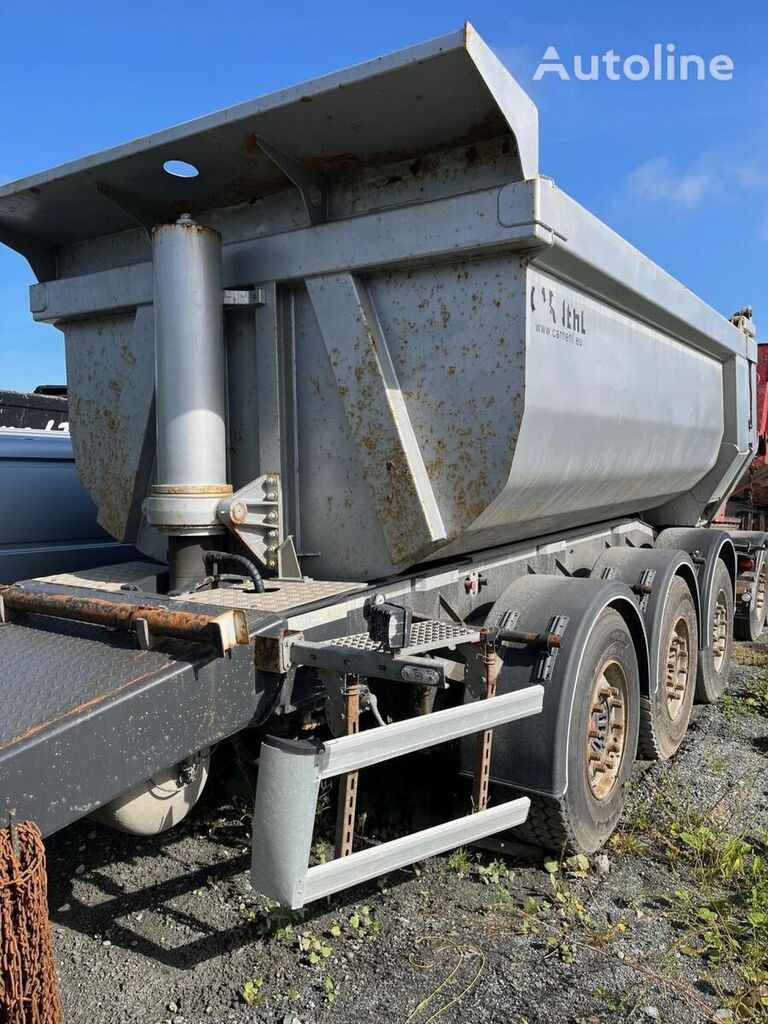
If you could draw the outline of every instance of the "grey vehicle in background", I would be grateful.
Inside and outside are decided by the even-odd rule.
[[[67,421],[67,401],[63,388],[39,389],[33,394],[0,390],[0,584],[36,575],[72,571],[114,563],[131,557],[131,546],[114,541],[96,522],[96,507],[78,479]]]

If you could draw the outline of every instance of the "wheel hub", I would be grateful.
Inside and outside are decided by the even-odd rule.
[[[768,566],[764,560],[757,578],[755,598],[755,609],[758,623],[764,622],[765,612],[766,590],[766,573],[768,570]]]
[[[712,624],[712,639],[714,670],[719,673],[722,669],[726,655],[728,635],[728,610],[726,594],[721,590],[718,594],[715,603]]]
[[[690,653],[688,628],[685,619],[681,617],[677,620],[672,631],[668,649],[665,676],[665,685],[668,715],[673,721],[677,719],[681,710],[689,683]]]
[[[611,793],[618,779],[623,760],[626,741],[626,718],[628,702],[628,684],[623,669],[617,661],[611,659],[597,672],[591,699],[591,710],[586,747],[587,775],[590,790],[596,799],[603,800]]]

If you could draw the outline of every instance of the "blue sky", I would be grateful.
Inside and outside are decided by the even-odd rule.
[[[0,181],[8,181],[204,113],[453,30],[469,19],[540,106],[541,171],[725,315],[752,303],[761,337],[768,339],[768,8],[759,0],[604,2],[467,2],[308,3],[296,0],[290,4],[162,0],[116,3],[43,0],[33,5],[0,1],[3,53],[0,69]],[[57,330],[31,322],[26,290],[33,277],[23,259],[0,246],[0,387],[27,388],[64,379],[63,343]],[[735,66],[733,81],[562,81],[551,73],[538,82],[531,78],[547,47],[553,44],[568,67],[576,54],[649,54],[655,43],[674,43],[679,53],[732,56]]]

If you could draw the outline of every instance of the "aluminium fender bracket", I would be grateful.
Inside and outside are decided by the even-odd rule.
[[[551,678],[557,656],[561,647],[561,641],[569,620],[569,616],[556,614],[551,617],[545,636],[545,642],[542,646],[534,678],[542,682],[548,682]]]
[[[639,597],[639,606],[641,611],[645,612],[647,608],[650,595],[653,593],[653,588],[656,575],[656,570],[648,568],[641,571],[637,581],[630,587],[633,593]]]
[[[738,554],[754,555],[760,551],[764,551],[768,545],[768,532],[758,531],[728,530],[727,532],[731,539]]]
[[[555,662],[569,618],[568,616],[556,614],[551,617],[546,630],[542,633],[514,629],[520,617],[520,611],[506,611],[496,624],[488,630],[489,642],[505,646],[514,645],[526,646],[540,651],[534,678],[540,682],[547,682],[551,677]]]
[[[646,568],[641,570],[638,578],[635,583],[629,585],[630,589],[639,599],[638,604],[641,611],[646,613],[649,598],[652,593],[657,570]],[[621,579],[617,565],[610,565],[602,568],[598,578],[608,581]]]

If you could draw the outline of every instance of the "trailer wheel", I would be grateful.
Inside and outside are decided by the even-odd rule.
[[[703,703],[712,703],[718,700],[726,689],[733,647],[734,607],[733,584],[726,565],[719,559],[712,580],[711,594],[707,620],[710,636],[710,645],[699,652],[696,692],[697,700]]]
[[[766,622],[766,589],[768,581],[768,562],[763,551],[756,555],[755,580],[748,614],[736,617],[734,623],[734,634],[736,638],[743,641],[754,642],[760,637]]]
[[[615,828],[624,806],[624,786],[631,772],[637,745],[639,722],[639,670],[633,641],[627,623],[615,609],[607,608],[599,615],[585,646],[576,683],[568,736],[567,765],[567,789],[562,799],[532,795],[528,821],[516,830],[521,839],[558,851],[564,848],[587,854],[593,853],[603,845]]]
[[[640,727],[638,747],[638,756],[650,760],[666,760],[676,752],[687,731],[696,687],[698,652],[698,619],[695,605],[687,584],[680,576],[675,576],[670,583],[662,620],[657,671],[658,682],[656,692],[640,700]]]

